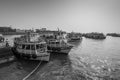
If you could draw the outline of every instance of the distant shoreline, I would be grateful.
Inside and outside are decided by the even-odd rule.
[[[5,35],[24,35],[26,33],[16,32],[0,32],[0,34]]]

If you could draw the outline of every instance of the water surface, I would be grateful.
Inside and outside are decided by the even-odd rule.
[[[45,65],[41,65],[37,72],[28,79],[31,80],[119,80],[120,78],[120,38],[116,37],[108,37],[104,40],[96,40],[85,38],[80,42],[69,43],[75,46],[71,49],[71,50],[68,56],[67,55],[59,54],[51,54],[51,57],[49,62],[44,64]],[[13,42],[13,38],[16,37],[15,35],[13,36],[5,36],[6,38],[10,40],[10,43],[12,46]],[[31,66],[33,63],[34,62],[31,62]],[[23,65],[22,67],[24,67]],[[29,65],[28,67],[30,67]]]
[[[49,63],[48,63],[38,71],[36,75],[32,76],[31,80],[40,80],[38,79],[47,80],[119,80],[120,78],[120,38],[110,37],[108,37],[104,40],[96,40],[85,38],[80,42],[70,43],[74,45],[73,49],[70,52],[68,56],[60,54],[53,54],[51,55],[51,59]]]

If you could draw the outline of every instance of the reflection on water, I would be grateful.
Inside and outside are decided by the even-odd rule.
[[[41,66],[39,70],[36,74],[31,77],[31,80],[40,80],[38,79],[45,80],[119,80],[120,76],[120,38],[110,37],[108,37],[104,40],[97,40],[82,38],[84,39],[80,42],[76,42],[72,43],[69,43],[75,46],[71,49],[71,50],[68,56],[61,54],[52,54],[50,60],[51,61],[46,64],[42,65]],[[12,40],[13,40],[13,35],[12,37],[8,36],[5,37],[9,39]],[[12,41],[10,42],[12,45]]]
[[[71,51],[68,56],[59,54],[60,55],[54,54],[52,54],[50,62],[47,64],[42,68],[40,70],[31,80],[37,80],[41,79],[48,80],[119,80],[120,76],[120,61],[119,57],[120,57],[119,53],[120,51],[119,46],[120,48],[120,38],[107,37],[107,39],[103,40],[95,40],[83,38],[82,42],[72,43],[71,44],[75,45]]]
[[[88,39],[84,38],[82,42],[78,48],[73,49],[70,53],[71,58],[72,62],[73,69],[75,69],[83,72],[91,77],[93,78],[91,79],[98,79],[96,80],[102,79],[102,80],[106,79],[104,80],[119,79],[120,77],[120,75],[118,74],[120,71],[120,58],[119,60],[120,54],[119,55],[120,49],[119,50],[120,45],[120,38],[107,37],[107,39],[105,40],[99,41],[101,40],[96,40]]]

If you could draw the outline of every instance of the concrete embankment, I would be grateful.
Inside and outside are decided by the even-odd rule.
[[[11,47],[3,47],[5,48],[0,48],[0,58],[11,56],[13,55],[12,50],[11,52]]]
[[[15,57],[13,56],[8,56],[10,57],[0,58],[0,64],[8,62],[15,60]]]
[[[0,34],[5,35],[24,35],[26,33],[18,32],[0,32]]]
[[[13,61],[15,58],[12,52],[10,47],[6,47],[4,48],[0,48],[0,64],[3,63]]]

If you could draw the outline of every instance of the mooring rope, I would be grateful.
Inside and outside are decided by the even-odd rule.
[[[32,73],[31,71],[27,76],[22,79],[22,80],[26,80],[38,69],[42,62],[42,59],[33,71],[32,69]]]

